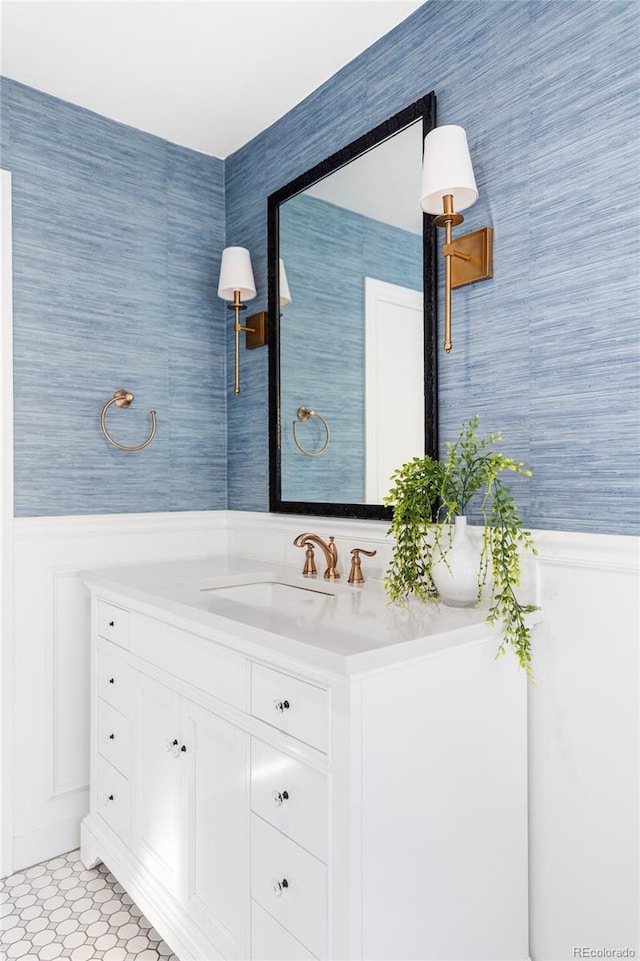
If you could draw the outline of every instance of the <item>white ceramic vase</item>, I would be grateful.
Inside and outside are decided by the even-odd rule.
[[[463,516],[456,516],[451,547],[444,551],[444,557],[434,563],[432,569],[432,577],[442,601],[449,606],[458,607],[470,607],[476,603],[478,596],[478,578],[481,549],[472,544],[467,527],[467,518]],[[445,533],[443,547],[447,547],[447,537]]]

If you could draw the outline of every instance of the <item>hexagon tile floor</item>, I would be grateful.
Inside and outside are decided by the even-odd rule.
[[[8,961],[55,961],[178,961],[171,951],[104,865],[87,871],[79,859],[79,850],[29,868],[0,882],[0,956]]]

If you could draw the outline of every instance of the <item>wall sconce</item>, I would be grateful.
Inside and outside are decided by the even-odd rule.
[[[289,287],[283,259],[279,258],[279,304],[280,308],[288,306],[292,303],[292,299]]]
[[[241,301],[255,298],[256,290],[249,251],[242,247],[228,247],[223,250],[218,291],[218,297],[231,302],[227,308],[235,311],[234,331],[235,335],[235,381],[234,392],[237,396],[240,392],[239,375],[239,335],[241,330],[254,332],[254,329],[240,325],[239,320],[240,311],[247,308]]]
[[[268,313],[265,311],[251,315],[247,320],[249,326],[240,329],[246,330],[245,339],[245,347],[250,350],[261,347],[266,346],[268,342],[267,332],[268,328]],[[285,271],[283,260],[279,259],[279,304],[280,308],[287,306],[292,302]]]
[[[465,132],[461,126],[445,125],[433,129],[425,136],[421,206],[424,213],[435,214],[434,225],[445,228],[445,243],[443,250],[445,261],[445,316],[444,349],[448,354],[451,350],[451,289],[491,278],[493,274],[493,229],[486,227],[452,240],[452,227],[461,224],[464,219],[459,212],[471,206],[479,198]]]

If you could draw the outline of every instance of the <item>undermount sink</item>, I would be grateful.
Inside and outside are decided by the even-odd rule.
[[[207,588],[204,592],[219,598],[257,607],[278,607],[286,609],[292,607],[309,609],[325,602],[327,598],[335,596],[331,590],[324,590],[303,586],[298,586],[276,581],[261,581],[253,583],[247,583],[216,588]]]

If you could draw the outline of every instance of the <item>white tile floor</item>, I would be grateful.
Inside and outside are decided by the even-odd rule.
[[[0,884],[0,957],[25,961],[168,961],[178,960],[104,865],[87,871],[79,860],[79,852],[75,851],[13,875]]]

